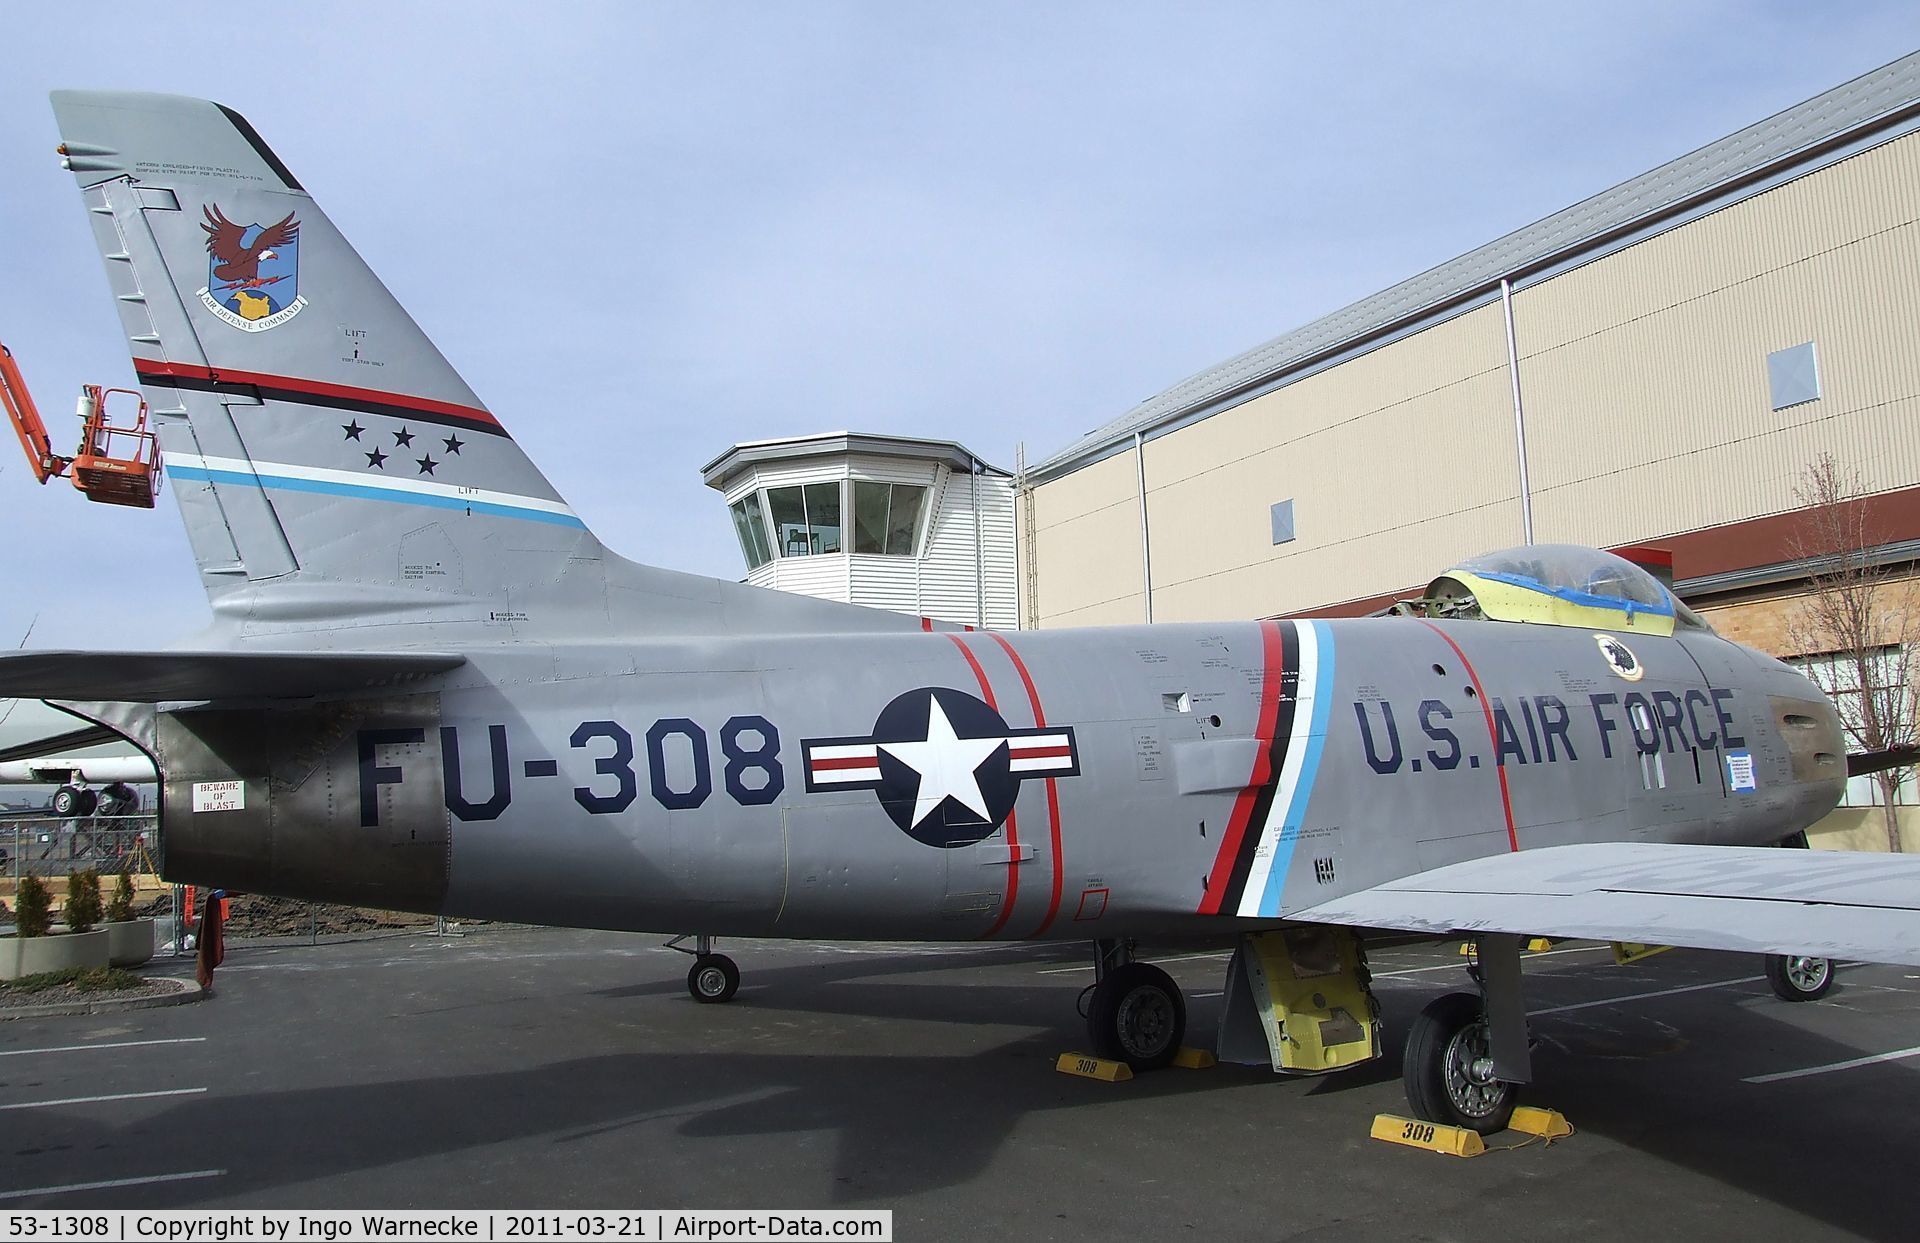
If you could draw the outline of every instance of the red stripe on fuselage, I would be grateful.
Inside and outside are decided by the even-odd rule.
[[[1264,621],[1260,623],[1263,651],[1263,671],[1255,739],[1257,746],[1252,770],[1247,783],[1237,796],[1199,907],[1199,914],[1215,914],[1219,912],[1247,831],[1252,812],[1261,790],[1273,780],[1271,751],[1277,720],[1284,667],[1283,646],[1278,621]]]
[[[1519,850],[1505,765],[1500,761],[1498,734],[1491,713],[1491,705],[1473,666],[1457,643],[1441,629],[1422,617],[1421,622],[1432,630],[1451,648],[1466,670],[1483,711],[1483,715],[1494,750],[1494,765],[1497,773],[1505,820],[1511,851]]]
[[[1039,936],[1047,930],[1058,914],[1063,890],[1063,848],[1057,783],[1054,777],[1046,777],[1045,784],[1050,826],[1052,875],[1049,905],[1042,921],[1032,935]],[[1042,704],[1029,670],[1010,642],[998,633],[989,632],[989,636],[1000,646],[1009,658],[1022,682],[1034,717],[1035,728],[1046,729],[1047,724]],[[1065,757],[1071,755],[1071,748],[1050,748],[1045,751],[1022,752],[1023,758],[1041,755]]]
[[[497,428],[500,424],[490,412],[480,408],[405,394],[366,389],[293,377],[226,369],[212,369],[183,363],[136,360],[136,372],[141,378],[172,377],[218,383],[242,384],[314,396],[395,406],[467,420]]]
[[[878,762],[877,756],[863,757],[823,758],[808,761],[815,772],[864,768],[877,768]]]
[[[1019,876],[1018,869],[1019,857],[1016,813],[1010,809],[1005,823],[1006,839],[1009,852],[1006,890],[1001,911],[992,925],[982,934],[983,938],[991,937],[998,933],[1010,918],[1017,895]],[[959,636],[949,632],[947,636],[961,652],[975,675],[983,696],[989,707],[998,713],[997,703],[989,681],[979,661]]]

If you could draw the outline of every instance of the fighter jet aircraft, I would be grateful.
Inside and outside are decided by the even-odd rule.
[[[171,650],[0,655],[0,694],[40,697],[139,745],[161,773],[160,851],[168,878],[267,893],[469,917],[697,936],[689,989],[701,1001],[726,1001],[739,977],[712,937],[1087,941],[1098,967],[1088,1020],[1094,1051],[1144,1068],[1167,1063],[1185,1037],[1185,1002],[1166,973],[1132,956],[1137,941],[1179,939],[1233,944],[1220,1052],[1296,1074],[1339,1070],[1382,1054],[1364,948],[1381,936],[1473,936],[1478,989],[1430,1005],[1411,1030],[1404,1072],[1412,1107],[1425,1118],[1492,1131],[1530,1076],[1519,948],[1525,935],[1602,938],[1793,956],[1803,969],[1834,956],[1920,965],[1920,859],[1779,850],[1837,803],[1849,766],[1837,718],[1817,688],[1781,663],[1720,637],[1644,572],[1608,554],[1567,547],[1523,548],[1464,562],[1389,616],[984,633],[634,564],[603,547],[363,262],[288,168],[241,116],[212,102],[145,94],[56,92],[54,110],[214,614],[211,630]],[[258,255],[258,292],[238,301],[208,248],[207,220],[239,230],[225,250]]]

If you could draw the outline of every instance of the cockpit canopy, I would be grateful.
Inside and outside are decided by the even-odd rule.
[[[1614,554],[1578,545],[1542,544],[1502,550],[1469,559],[1431,582],[1419,604],[1427,616],[1471,617],[1597,629],[1669,634],[1677,627],[1707,629],[1705,623],[1647,571]]]

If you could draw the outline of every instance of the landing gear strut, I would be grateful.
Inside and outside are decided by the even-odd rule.
[[[688,991],[695,1001],[706,1004],[724,1003],[732,999],[739,987],[740,975],[738,967],[730,957],[713,951],[713,937],[698,934],[695,938],[696,948],[688,951],[680,943],[687,937],[680,937],[668,942],[668,948],[694,955],[694,961],[686,977]]]
[[[1162,1068],[1172,1063],[1185,1035],[1186,1011],[1182,991],[1166,972],[1150,964],[1132,961],[1130,942],[1095,942],[1097,977],[1086,1012],[1090,1042],[1096,1056],[1123,1062],[1136,1071]]]

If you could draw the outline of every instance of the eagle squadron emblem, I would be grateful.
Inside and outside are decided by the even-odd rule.
[[[279,326],[297,315],[308,303],[298,293],[298,252],[300,223],[292,211],[276,223],[241,225],[227,218],[217,204],[202,207],[209,263],[208,284],[197,292],[202,305],[215,316],[241,331],[260,332]]]

